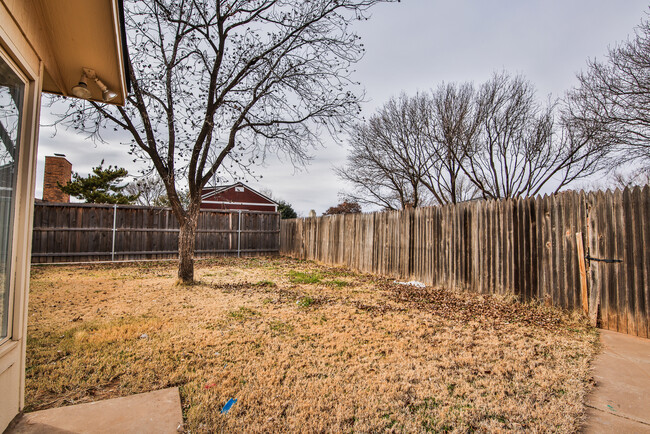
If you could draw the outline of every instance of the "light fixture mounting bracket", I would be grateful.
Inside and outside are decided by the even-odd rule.
[[[96,73],[94,69],[84,67],[83,70],[84,73],[88,79],[94,80],[97,78]]]

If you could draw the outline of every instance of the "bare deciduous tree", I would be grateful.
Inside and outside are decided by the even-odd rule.
[[[522,77],[499,72],[477,89],[471,84],[443,84],[429,94],[421,94],[411,97],[405,95],[391,100],[365,123],[358,125],[352,136],[347,166],[337,169],[338,175],[355,187],[350,199],[391,208],[420,205],[430,203],[453,203],[479,196],[486,198],[511,198],[537,195],[543,186],[558,191],[573,181],[587,177],[601,169],[608,149],[593,140],[592,132],[577,127],[572,118],[559,109],[555,102],[538,103],[533,85]]]
[[[440,86],[430,93],[430,97],[423,100],[422,116],[419,123],[424,135],[424,151],[427,156],[427,163],[421,179],[423,183],[439,204],[454,203],[471,199],[477,195],[478,190],[463,173],[462,168],[466,158],[464,151],[475,141],[479,130],[480,118],[479,107],[475,100],[475,90],[471,84],[460,84],[448,83]]]
[[[159,202],[161,197],[166,196],[166,190],[165,185],[161,179],[156,174],[151,176],[146,176],[136,180],[128,184],[125,189],[125,192],[131,195],[137,196],[137,204],[144,206],[156,206]]]
[[[100,141],[102,128],[108,126],[127,131],[131,136],[132,152],[151,162],[164,183],[170,205],[180,224],[179,245],[179,280],[189,283],[193,281],[195,233],[201,200],[201,190],[214,175],[231,165],[249,169],[267,152],[282,152],[297,164],[308,158],[308,147],[320,143],[323,133],[335,133],[359,108],[348,68],[362,56],[363,48],[350,26],[351,20],[364,18],[368,8],[383,0],[317,0],[294,2],[279,0],[151,0],[126,2],[126,15],[130,56],[127,60],[133,89],[124,108],[79,101],[72,102],[61,118],[65,124],[86,131]],[[182,205],[178,190],[182,184],[186,184],[190,199],[188,207]]]
[[[541,104],[537,101],[535,89],[531,83],[521,76],[511,76],[505,72],[496,74],[480,87],[476,95],[478,126],[476,133],[466,144],[462,154],[457,157],[463,172],[476,187],[484,198],[509,198],[535,196],[544,186],[556,192],[572,182],[589,176],[601,169],[605,149],[595,145],[584,132],[576,128],[561,115],[555,102]]]
[[[615,188],[621,188],[619,189],[630,188],[636,186],[641,186],[650,185],[650,168],[639,168],[626,173],[619,171],[614,172],[613,177],[613,183]]]
[[[598,145],[610,148],[612,152],[612,165],[636,160],[647,166],[650,164],[650,21],[646,17],[635,30],[635,35],[630,39],[610,49],[604,62],[593,59],[588,61],[587,69],[578,75],[579,85],[568,93],[567,99],[570,115],[576,128],[582,129],[585,135],[590,135]]]
[[[462,153],[459,147],[455,152],[450,151],[449,146],[460,146],[464,138],[467,118],[464,106],[466,95],[451,85],[442,87],[430,94],[421,93],[411,97],[404,95],[392,99],[365,123],[358,124],[352,134],[350,142],[351,149],[346,166],[335,170],[340,178],[350,183],[355,188],[344,196],[349,200],[383,207],[389,209],[396,209],[433,203],[443,204],[456,202],[471,197],[473,187],[468,185],[460,171],[460,167],[453,155]]]
[[[398,98],[393,98],[366,122],[358,124],[352,133],[350,142],[351,150],[348,156],[346,166],[335,169],[338,176],[352,185],[355,190],[345,195],[348,201],[368,204],[382,207],[386,209],[399,209],[409,206],[419,206],[423,200],[422,196],[424,188],[420,179],[424,164],[422,157],[420,129],[417,125],[417,101],[403,95]]]

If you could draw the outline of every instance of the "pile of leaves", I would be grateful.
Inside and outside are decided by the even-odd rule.
[[[399,303],[407,303],[413,307],[445,318],[464,321],[471,320],[478,320],[484,322],[490,322],[492,326],[498,328],[499,324],[516,323],[536,326],[549,330],[555,330],[565,326],[565,313],[558,309],[552,309],[540,303],[520,303],[513,300],[509,297],[487,294],[480,294],[468,292],[453,292],[447,289],[430,287],[420,288],[414,286],[398,284],[394,282],[384,280],[380,282],[380,287],[389,293],[390,298]]]

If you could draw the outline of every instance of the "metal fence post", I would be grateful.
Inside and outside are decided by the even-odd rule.
[[[115,253],[116,230],[116,220],[117,204],[114,204],[113,211],[113,218],[112,239],[111,260],[112,261],[114,261]]]
[[[238,257],[240,257],[241,247],[241,210],[238,210],[238,234],[237,249],[237,253]]]

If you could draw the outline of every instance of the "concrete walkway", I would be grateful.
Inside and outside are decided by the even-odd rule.
[[[605,330],[600,330],[603,351],[595,360],[593,369],[596,386],[587,399],[587,420],[583,430],[587,433],[650,433],[650,340]]]
[[[24,414],[14,425],[9,427],[6,433],[17,434],[68,433],[176,433],[182,430],[182,412],[178,388],[171,388],[140,394],[125,397],[39,411]]]

